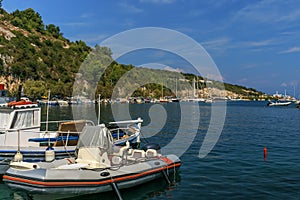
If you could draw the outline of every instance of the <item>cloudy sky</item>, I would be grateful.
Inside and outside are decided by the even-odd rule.
[[[119,0],[115,1],[93,0],[80,1],[76,0],[3,0],[3,9],[12,12],[17,9],[21,10],[32,8],[40,14],[46,24],[54,24],[59,26],[63,35],[73,41],[82,40],[92,47],[110,37],[127,30],[146,27],[160,27],[176,31],[191,38],[204,47],[218,68],[225,82],[251,87],[272,94],[276,92],[284,93],[286,89],[288,94],[300,96],[300,1],[294,0],[269,0],[259,1],[253,0],[249,1],[233,0],[208,0],[204,1],[194,0]],[[131,55],[127,59],[121,59],[122,63],[140,65],[142,55],[135,56]],[[177,64],[171,63],[167,66],[189,72],[178,60]],[[147,62],[151,61],[157,54],[156,64],[165,54],[155,52]]]

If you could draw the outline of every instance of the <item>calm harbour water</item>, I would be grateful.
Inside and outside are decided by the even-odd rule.
[[[170,142],[178,130],[181,118],[180,110],[186,108],[200,109],[201,116],[196,137],[186,152],[181,156],[182,166],[179,173],[176,177],[176,183],[171,186],[166,185],[163,179],[151,182],[122,192],[124,199],[142,200],[147,199],[155,200],[162,199],[279,199],[300,199],[300,110],[293,105],[286,107],[267,107],[265,102],[228,102],[225,124],[221,136],[211,152],[205,158],[199,159],[198,154],[209,124],[210,116],[210,105],[206,104],[186,103],[171,103],[162,105],[165,109],[167,117],[165,124],[160,132],[146,139],[150,142],[155,142],[163,146]],[[155,104],[136,104],[129,106],[132,119],[142,117],[144,121],[143,125],[147,126],[150,122],[149,110]],[[72,119],[72,107],[50,107],[50,120]],[[30,199],[23,193],[15,193],[0,181],[0,199]],[[95,110],[94,105],[79,105],[82,118],[94,120]],[[114,195],[110,193],[80,196],[72,198],[80,200],[105,199],[114,199]],[[101,122],[107,122],[113,120],[110,106],[103,106],[101,108]],[[193,130],[187,124],[183,129],[187,134]],[[263,150],[267,146],[267,158],[264,162]],[[125,104],[115,104],[117,110],[122,108]],[[47,109],[43,108],[43,120]],[[147,127],[146,131],[151,131],[151,127]],[[192,113],[190,116],[192,121]]]

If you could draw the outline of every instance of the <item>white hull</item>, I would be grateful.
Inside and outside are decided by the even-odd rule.
[[[268,106],[287,106],[291,104],[293,102],[270,102],[269,101]]]

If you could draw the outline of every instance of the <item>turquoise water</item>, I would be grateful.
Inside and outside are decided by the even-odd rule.
[[[171,103],[162,105],[166,112],[166,123],[158,133],[146,140],[158,143],[163,147],[171,141],[178,130],[181,119],[181,109],[199,109],[201,115],[196,137],[185,153],[181,156],[182,166],[178,175],[173,177],[176,181],[172,186],[168,186],[163,179],[151,182],[122,192],[124,199],[134,199],[138,200],[147,199],[155,200],[162,199],[276,199],[300,199],[300,109],[296,109],[294,105],[286,107],[267,107],[265,102],[229,102],[227,106],[226,121],[221,136],[211,152],[205,158],[199,159],[198,154],[209,125],[211,115],[210,110],[210,105],[189,103]],[[141,104],[139,105],[129,105],[131,118],[143,117],[144,121],[145,132],[157,129],[146,126],[150,124],[149,111],[154,104]],[[56,120],[71,119],[71,107],[51,107],[50,112],[50,119]],[[26,194],[13,192],[0,181],[0,199],[31,199]],[[114,195],[110,193],[89,195],[71,198],[80,200],[101,199],[114,199]],[[101,122],[107,122],[113,120],[111,106],[101,106]],[[94,105],[80,107],[82,118],[90,118],[96,122],[92,116],[96,115]],[[182,131],[188,134],[194,131],[189,125],[183,126]],[[267,159],[264,161],[263,150],[267,146]],[[123,104],[119,104],[112,108],[122,110]],[[194,119],[192,114],[184,117],[190,117],[190,122]],[[43,113],[45,117],[45,107]]]

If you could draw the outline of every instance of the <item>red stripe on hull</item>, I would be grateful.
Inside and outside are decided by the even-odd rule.
[[[151,170],[136,174],[132,175],[122,176],[124,177],[113,178],[103,181],[85,181],[77,182],[73,181],[61,182],[47,182],[31,180],[15,177],[9,175],[5,175],[3,176],[3,180],[7,180],[15,182],[25,183],[33,185],[46,186],[74,186],[101,185],[106,185],[115,182],[120,182],[128,180],[136,179],[141,177],[149,175],[168,169],[176,168],[181,166],[181,163],[174,163],[174,164],[164,167]]]

